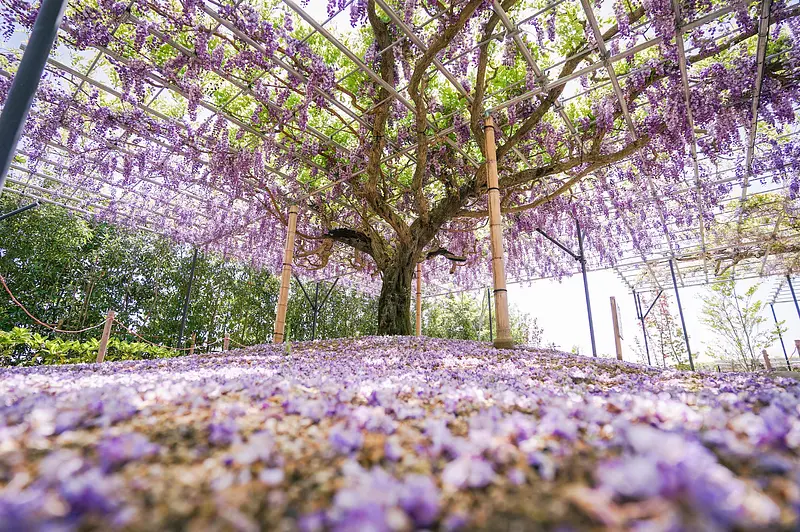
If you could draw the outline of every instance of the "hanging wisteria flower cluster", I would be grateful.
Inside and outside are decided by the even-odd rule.
[[[638,2],[494,2],[474,0],[447,6],[425,0],[331,0],[325,12],[333,21],[317,20],[293,0],[262,6],[240,1],[74,0],[65,15],[57,57],[70,56],[78,66],[52,62],[25,132],[18,172],[35,171],[66,201],[63,190],[80,190],[78,208],[105,219],[157,230],[171,237],[278,269],[289,202],[301,204],[297,263],[313,276],[359,269],[384,280],[382,297],[386,302],[405,289],[414,262],[432,259],[425,276],[471,286],[486,278],[489,269],[483,117],[488,111],[499,125],[497,153],[511,277],[561,276],[576,269],[574,262],[532,231],[539,228],[565,241],[574,241],[577,221],[586,235],[590,267],[609,266],[629,258],[687,254],[714,261],[738,260],[727,251],[750,237],[738,229],[733,243],[713,225],[741,218],[748,187],[776,194],[790,211],[800,188],[795,127],[800,6],[787,0],[731,4],[653,0]],[[31,27],[37,6],[16,0],[0,6],[1,33],[8,38]],[[16,69],[17,53],[5,52],[2,60],[7,73]],[[0,85],[1,102],[11,81],[8,73]],[[716,241],[697,243],[704,230]],[[441,256],[462,258],[452,267]]]

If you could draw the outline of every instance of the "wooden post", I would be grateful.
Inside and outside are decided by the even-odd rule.
[[[416,332],[416,336],[421,336],[421,278],[422,272],[421,263],[417,263],[416,268]]]
[[[622,347],[621,342],[622,338],[619,320],[618,311],[618,307],[614,296],[611,296],[610,298],[613,328],[615,343],[617,359],[621,361],[623,360],[622,353]]]
[[[108,310],[108,311],[99,346],[96,362],[98,363],[102,363],[106,354],[112,326],[115,315],[114,310]]]
[[[228,333],[226,332],[224,337],[223,344],[223,351],[225,351],[229,350],[229,346],[230,338]]]
[[[768,371],[772,371],[773,369],[771,365],[771,362],[768,356],[767,350],[763,348],[762,353],[766,370]]]
[[[192,335],[191,339],[191,343],[189,353],[190,356],[194,354],[195,347],[196,343],[196,333],[193,332]]]
[[[291,278],[291,274],[294,246],[298,209],[297,205],[292,205],[289,210],[288,225],[287,235],[284,256],[282,267],[281,281],[273,339],[273,343],[280,343],[284,341],[285,320],[286,316]]]
[[[497,324],[497,333],[493,343],[496,348],[513,348],[513,341],[511,337],[506,284],[499,185],[497,169],[495,136],[494,123],[492,117],[487,115],[485,119],[485,147],[489,212],[493,280],[495,301],[495,317]]]

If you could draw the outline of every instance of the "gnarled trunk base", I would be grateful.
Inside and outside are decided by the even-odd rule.
[[[383,271],[383,280],[381,292],[378,303],[378,326],[377,331],[379,335],[412,335],[411,312],[411,288],[414,264],[410,256],[399,260]]]

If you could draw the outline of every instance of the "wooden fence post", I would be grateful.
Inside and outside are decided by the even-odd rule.
[[[191,343],[189,353],[190,356],[194,354],[195,347],[196,343],[196,333],[194,332],[193,331],[191,339]]]
[[[618,307],[614,296],[610,297],[613,328],[617,359],[623,361],[621,340],[622,340],[620,324],[618,313]]]
[[[284,341],[285,321],[288,303],[289,290],[291,281],[291,274],[298,209],[297,205],[292,205],[289,210],[288,224],[286,242],[283,262],[282,267],[281,281],[274,330],[273,343],[280,343]]]
[[[770,359],[769,360],[768,354],[766,349],[763,349],[762,352],[766,370],[768,371],[772,371],[773,370]]]
[[[422,270],[421,263],[417,263],[416,268],[416,332],[416,336],[421,336],[421,280]]]
[[[98,363],[102,363],[106,354],[112,326],[115,315],[114,311],[109,309],[106,318],[99,346],[96,362]]]
[[[229,346],[230,338],[228,333],[226,332],[224,337],[223,344],[223,351],[225,351],[229,350]]]
[[[496,348],[510,348],[514,345],[511,337],[506,282],[500,200],[496,153],[495,134],[493,118],[487,115],[485,119],[485,144],[489,213],[495,307],[495,317],[497,325],[497,333],[493,343]]]

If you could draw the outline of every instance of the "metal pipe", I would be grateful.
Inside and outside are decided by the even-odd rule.
[[[587,310],[593,357],[597,357],[597,353],[593,322],[590,299],[586,267],[586,260],[584,250],[582,232],[578,221],[576,219],[576,226],[579,248],[579,259],[581,266],[584,288]]]
[[[313,341],[315,338],[317,322],[318,314],[320,309],[318,305],[319,287],[319,282],[317,282],[315,286],[315,295],[313,307],[312,318],[312,333],[311,340]]]
[[[646,331],[645,321],[645,317],[641,311],[642,306],[639,294],[634,291],[633,293],[635,301],[635,305],[637,313],[637,317],[641,323],[643,334],[646,353],[647,357],[648,365],[652,366],[649,350],[649,346]]]
[[[778,334],[782,349],[787,365],[788,370],[791,371],[791,365],[787,353],[780,329],[780,327],[774,309],[774,304],[770,304],[771,310]]]
[[[195,273],[198,254],[198,249],[195,247],[193,254],[190,270],[189,278],[185,297],[182,311],[182,315],[178,334],[177,347],[180,348],[182,344],[190,301],[191,292]]]
[[[792,284],[791,278],[788,274],[786,277],[795,307],[797,311],[798,315],[799,318],[800,316],[800,306],[798,306],[798,303],[793,285]]]
[[[3,187],[6,175],[14,156],[17,144],[21,135],[33,100],[43,73],[47,59],[55,41],[67,2],[67,0],[42,0],[41,6],[37,15],[25,50],[14,78],[0,116],[0,191]]]
[[[41,202],[37,201],[16,209],[7,213],[0,215],[0,221],[10,218],[14,216],[22,213],[28,210],[39,206]]]
[[[688,336],[679,293],[672,260],[669,261],[669,262],[672,279],[680,314],[681,322],[684,334],[684,337],[688,354],[691,370],[694,371],[695,369],[690,348]]]

